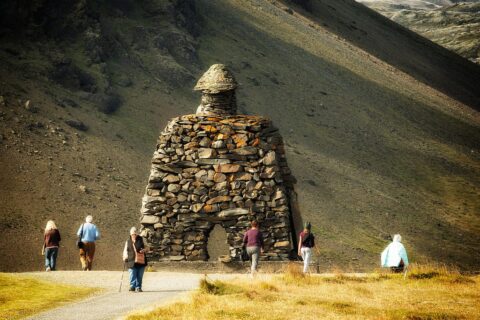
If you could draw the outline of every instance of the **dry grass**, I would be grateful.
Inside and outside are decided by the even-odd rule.
[[[304,275],[291,266],[284,274],[272,277],[265,281],[239,279],[230,282],[202,280],[201,289],[194,293],[189,301],[176,303],[143,315],[131,315],[127,320],[172,319],[346,319],[408,319],[412,320],[441,319],[477,319],[480,312],[480,277],[465,276],[444,267],[440,268],[413,266],[406,280],[402,274],[388,274],[376,273],[360,275],[337,274],[327,275]]]
[[[67,285],[54,284],[30,278],[0,273],[0,319],[6,319],[10,320],[17,319],[21,319],[26,317],[57,306],[66,302],[70,302],[87,296],[98,290],[93,288],[78,287]]]

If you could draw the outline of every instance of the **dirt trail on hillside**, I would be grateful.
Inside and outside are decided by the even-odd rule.
[[[66,305],[32,316],[27,320],[39,320],[43,319],[54,320],[93,320],[122,319],[132,311],[147,310],[172,301],[178,299],[181,295],[197,288],[200,280],[204,275],[196,274],[153,272],[145,272],[143,286],[144,293],[133,293],[128,291],[128,274],[126,270],[123,279],[122,291],[118,292],[122,272],[114,271],[96,271],[90,272],[70,271],[45,273],[22,273],[21,275],[31,276],[40,280],[102,288],[104,292],[90,297],[84,300]],[[237,277],[234,275],[212,275],[213,279]]]

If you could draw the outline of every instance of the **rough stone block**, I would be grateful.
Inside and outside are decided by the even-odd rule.
[[[141,223],[147,225],[153,225],[159,222],[160,220],[161,219],[157,216],[149,215],[143,215],[141,219]]]
[[[218,165],[214,165],[214,169],[216,172],[225,173],[233,173],[241,171],[241,166],[237,164],[220,164]]]

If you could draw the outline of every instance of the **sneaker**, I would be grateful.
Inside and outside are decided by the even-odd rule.
[[[135,288],[131,287],[129,289],[130,292],[134,292],[135,290]]]
[[[50,269],[52,268],[48,267],[46,268],[46,272],[48,272],[52,270]]]
[[[140,288],[136,288],[135,291],[136,292],[142,292],[144,291]]]

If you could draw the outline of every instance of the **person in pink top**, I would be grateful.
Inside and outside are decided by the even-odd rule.
[[[244,245],[246,248],[248,256],[250,257],[252,262],[251,267],[251,271],[252,277],[257,269],[259,257],[260,253],[263,253],[263,238],[262,234],[258,228],[258,221],[251,221],[251,228],[245,233],[243,241]]]

